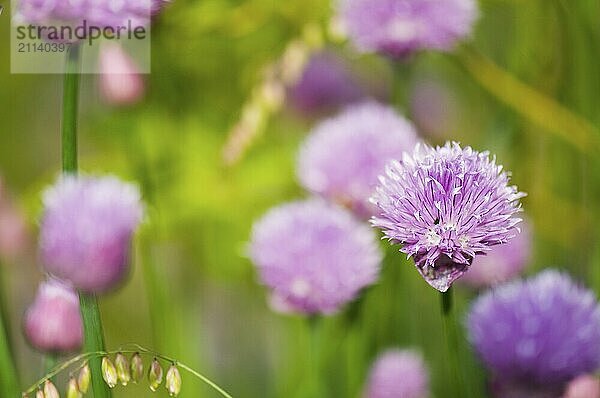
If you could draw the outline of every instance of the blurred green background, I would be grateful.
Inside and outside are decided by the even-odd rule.
[[[80,118],[80,166],[85,172],[114,173],[140,184],[149,208],[148,221],[137,236],[132,278],[121,290],[102,299],[101,306],[109,349],[133,341],[175,357],[210,377],[236,397],[300,397],[306,384],[309,338],[302,318],[274,314],[269,308],[253,267],[243,254],[253,220],[273,205],[305,195],[296,182],[294,169],[297,147],[316,120],[299,117],[284,104],[283,109],[270,113],[242,156],[234,165],[226,165],[221,156],[231,130],[262,78],[265,66],[278,61],[291,41],[306,39],[307,25],[316,31],[327,32],[332,12],[331,4],[324,0],[175,0],[157,20],[152,31],[152,74],[146,76],[147,94],[140,104],[124,108],[109,107],[99,99],[96,75],[83,76]],[[481,16],[472,41],[452,54],[422,54],[411,59],[410,76],[392,77],[394,72],[386,61],[376,56],[357,56],[347,44],[322,33],[322,40],[368,74],[377,69],[378,83],[402,91],[402,98],[409,98],[424,80],[443,85],[450,99],[451,115],[436,132],[423,132],[433,144],[450,139],[495,153],[500,163],[513,172],[514,183],[529,194],[523,205],[533,225],[535,249],[528,273],[547,267],[562,268],[600,292],[600,183],[600,3],[596,0],[481,0]],[[443,398],[448,378],[441,354],[444,345],[437,297],[401,255],[387,259],[380,283],[367,290],[359,302],[325,321],[321,370],[330,397],[358,397],[374,355],[388,347],[420,347],[431,367],[433,396]],[[0,173],[14,200],[26,215],[34,242],[40,209],[40,192],[59,173],[59,124],[62,80],[55,75],[10,75],[8,15],[0,15]],[[21,318],[42,276],[33,242],[30,249],[16,259],[3,259],[3,296],[10,313],[11,333],[24,388],[43,374],[42,357],[27,347],[20,332]],[[483,396],[484,373],[463,342],[465,364],[474,396]],[[183,397],[217,397],[216,393],[184,373]],[[141,387],[117,387],[115,397],[151,396]],[[457,306],[462,316],[475,292],[459,290]],[[404,107],[401,111],[410,117],[413,109]]]

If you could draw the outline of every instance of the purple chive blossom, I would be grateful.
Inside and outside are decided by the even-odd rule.
[[[127,275],[132,234],[142,219],[143,209],[137,187],[122,182],[114,177],[85,177],[63,176],[55,185],[47,190],[44,195],[45,208],[41,226],[40,239],[41,256],[46,270],[59,278],[70,281],[76,288],[84,291],[98,293],[106,291],[118,285]]]
[[[597,370],[600,366],[600,307],[593,293],[579,286],[565,274],[550,269],[524,281],[515,281],[493,289],[476,300],[468,316],[468,325],[470,340],[486,365],[494,373],[497,395],[501,397],[559,397],[567,383],[577,376]]]
[[[28,341],[35,348],[43,352],[60,353],[66,353],[79,350],[83,341],[83,329],[78,297],[74,290],[62,282],[53,279],[48,281],[41,283],[34,302],[25,314],[24,323],[24,331]]]
[[[377,177],[383,172],[388,161],[401,157],[403,152],[412,150],[417,142],[417,135],[412,125],[391,108],[375,102],[366,102],[350,106],[338,115],[321,123],[314,129],[301,148],[298,161],[298,174],[301,184],[309,191],[348,206],[361,216],[370,216],[375,208],[367,201],[377,185]]]
[[[15,17],[17,22],[59,28],[59,33],[62,26],[80,26],[95,27],[101,28],[110,27],[117,31],[119,27],[132,28],[147,26],[151,21],[152,16],[158,13],[167,1],[163,0],[128,0],[124,1],[102,0],[21,0],[18,5],[17,13]],[[57,39],[50,36],[49,39]],[[83,34],[79,33],[80,39]]]
[[[402,350],[394,349],[383,353],[376,361],[372,368],[363,398],[425,398],[429,396],[428,383],[428,371],[421,355],[411,350]]]
[[[463,39],[471,33],[478,14],[478,8],[475,0],[339,0],[338,14],[351,39],[359,50],[366,52],[379,52],[395,58],[400,58],[419,50],[428,49],[447,51],[451,49],[458,41]]]
[[[336,312],[342,305],[354,299],[360,290],[376,281],[382,256],[373,231],[366,225],[360,222],[344,209],[327,203],[319,198],[285,204],[272,209],[254,225],[250,245],[250,256],[258,269],[262,283],[272,289],[272,301],[276,309],[305,314],[330,313]]]
[[[380,208],[380,215],[372,219],[373,225],[382,229],[387,239],[403,245],[400,250],[413,258],[420,273],[431,286],[442,292],[446,292],[453,282],[466,272],[475,256],[491,250],[491,246],[506,243],[519,232],[517,225],[521,220],[513,216],[521,210],[519,199],[525,195],[509,184],[509,176],[487,152],[478,152],[469,147],[461,148],[458,143],[448,143],[444,146],[434,148],[427,145],[418,144],[412,155],[405,154],[401,161],[393,161],[387,166],[385,175],[380,177],[380,184],[371,200]]]
[[[490,252],[483,256],[476,256],[468,271],[464,275],[461,280],[473,287],[484,287],[507,281],[520,275],[530,259],[531,251],[531,234],[529,225],[525,223],[520,224],[521,233],[506,244],[494,247]]]
[[[357,78],[350,71],[348,65],[344,64],[343,60],[332,52],[328,51],[316,54],[309,61],[299,81],[290,91],[290,98],[292,106],[301,113],[307,115],[319,114],[337,109],[342,106],[359,100],[367,95],[357,82]]]

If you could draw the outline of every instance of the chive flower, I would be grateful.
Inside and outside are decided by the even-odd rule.
[[[327,314],[336,312],[342,306],[356,297],[360,290],[375,282],[378,277],[382,255],[373,232],[366,224],[360,222],[344,209],[319,199],[311,199],[284,204],[271,210],[253,225],[249,251],[250,257],[258,269],[262,283],[272,290],[272,301],[276,310],[308,314]]]
[[[458,143],[448,143],[440,148],[418,144],[412,154],[404,154],[401,161],[395,160],[389,163],[371,200],[379,209],[379,215],[372,219],[372,224],[381,229],[388,240],[402,245],[401,251],[414,259],[418,271],[431,286],[442,292],[446,292],[453,282],[466,272],[475,256],[490,251],[492,246],[507,242],[519,232],[517,224],[522,220],[513,216],[521,210],[519,199],[525,195],[509,184],[509,176],[487,152],[478,152],[469,147],[461,148]]]
[[[63,26],[72,28],[79,27],[113,28],[113,37],[121,28],[132,29],[145,26],[151,22],[151,18],[160,11],[165,4],[166,0],[135,0],[121,1],[99,0],[82,0],[78,1],[62,0],[50,0],[46,1],[30,0],[21,0],[18,4],[17,12],[15,17],[17,22],[49,27],[57,27],[60,33]]]
[[[511,282],[498,287],[484,294],[475,301],[468,315],[467,322],[470,340],[478,354],[493,374],[496,395],[502,397],[561,396],[568,382],[580,375],[593,372],[600,368],[600,307],[593,293],[578,285],[566,274],[553,270],[547,270],[530,279]]]
[[[429,379],[428,370],[420,353],[410,350],[391,349],[380,355],[376,360],[371,370],[369,377],[363,396],[365,398],[425,398],[429,396]]]
[[[41,224],[40,239],[40,249],[42,261],[46,270],[57,277],[69,281],[79,290],[95,293],[101,293],[116,287],[127,275],[129,267],[129,258],[132,235],[142,218],[144,211],[140,199],[140,193],[136,186],[122,182],[115,177],[64,176],[44,193],[44,212]]]
[[[364,52],[378,52],[394,58],[401,58],[420,50],[434,50],[447,51],[453,48],[457,42],[464,39],[471,34],[474,23],[478,16],[478,8],[475,0],[339,0],[338,7],[338,15],[355,47]]]
[[[70,353],[80,349],[83,342],[83,328],[78,297],[74,290],[66,284],[54,279],[41,283],[33,303],[26,312],[23,323],[25,336],[32,347],[45,353]]]
[[[365,90],[360,86],[358,79],[344,62],[342,58],[332,51],[323,51],[312,56],[305,68],[298,82],[290,89],[289,96],[292,107],[301,114],[307,116],[324,114],[338,109],[343,106],[357,101],[366,96]]]
[[[322,122],[315,127],[301,147],[298,158],[297,173],[302,186],[313,193],[347,206],[360,216],[370,216],[375,208],[369,203],[369,198],[374,191],[380,174],[384,172],[387,161],[401,157],[404,151],[412,151],[417,141],[417,135],[412,125],[390,107],[371,101],[349,106],[336,116]]]

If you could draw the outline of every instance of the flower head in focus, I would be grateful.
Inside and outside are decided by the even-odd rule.
[[[125,183],[114,177],[90,177],[62,176],[57,183],[44,193],[44,213],[41,225],[40,238],[40,248],[43,265],[48,272],[71,283],[78,289],[88,292],[100,293],[109,290],[119,284],[127,274],[130,246],[133,232],[141,221],[144,213],[139,191],[136,186]]]
[[[475,0],[339,0],[338,9],[338,15],[344,26],[351,40],[359,50],[367,52],[378,52],[396,58],[404,57],[416,51],[429,49],[445,51],[449,50],[459,41],[470,35],[475,21],[478,16],[478,8]]]
[[[348,206],[360,216],[370,216],[375,208],[368,201],[377,184],[377,178],[385,170],[385,166],[390,160],[400,158],[405,151],[412,151],[417,141],[417,135],[412,125],[390,107],[374,102],[366,102],[349,106],[337,116],[326,120],[317,125],[303,145],[299,154],[297,172],[301,183],[307,190],[326,198]]]
[[[461,279],[461,281],[473,287],[478,288],[489,286],[508,281],[520,275],[523,270],[526,266],[531,256],[531,229],[528,223],[523,222],[520,225],[521,232],[506,244],[495,246],[492,250],[481,256],[476,256],[468,270]]]
[[[553,396],[560,396],[567,383],[576,377],[597,370],[600,365],[600,307],[593,293],[579,286],[568,275],[549,269],[528,280],[512,282],[493,289],[476,300],[471,309],[467,319],[470,340],[483,361],[493,373],[500,396],[536,396],[542,392],[547,392]]]
[[[418,144],[412,155],[406,153],[400,161],[392,161],[388,166],[371,201],[379,207],[379,215],[372,219],[373,225],[382,229],[387,239],[403,245],[401,251],[413,257],[418,270],[430,285],[440,291],[445,292],[453,282],[465,273],[476,255],[489,251],[492,246],[506,243],[519,232],[517,224],[522,220],[513,216],[521,210],[519,199],[525,195],[509,184],[509,176],[487,152],[478,152],[469,147],[462,148],[456,143],[448,143],[441,148]]]
[[[429,396],[428,379],[429,381],[428,371],[421,355],[417,352],[410,350],[406,350],[392,349],[385,352],[378,357],[371,370],[367,385],[363,394],[364,398],[425,398]]]
[[[76,351],[81,347],[83,340],[83,328],[78,297],[75,291],[68,285],[55,279],[51,279],[40,284],[37,294],[33,303],[26,312],[24,320],[24,331],[28,341],[35,348],[43,352],[54,353],[67,353]]]
[[[320,199],[311,199],[282,205],[271,210],[254,224],[250,245],[250,257],[259,270],[261,281],[272,290],[272,303],[276,309],[291,312],[310,314],[322,313],[326,314],[335,312],[344,304],[354,299],[361,289],[375,282],[378,276],[380,263],[382,256],[373,231],[366,225],[360,222],[344,209],[327,203]]]

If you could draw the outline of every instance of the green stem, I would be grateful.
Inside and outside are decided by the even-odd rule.
[[[45,373],[49,373],[50,372],[55,368],[59,361],[58,356],[55,354],[46,354],[43,359],[44,363],[43,364],[45,372]]]
[[[149,312],[152,326],[152,335],[154,343],[160,350],[174,351],[179,352],[179,345],[177,345],[177,339],[172,326],[177,324],[176,320],[172,319],[172,311],[168,311],[168,296],[165,284],[160,282],[165,280],[156,265],[157,258],[153,255],[150,235],[155,238],[154,231],[145,231],[140,237],[140,246],[141,264],[149,307]],[[171,339],[168,336],[175,337]]]
[[[77,129],[79,94],[80,66],[80,48],[78,44],[72,44],[68,50],[64,78],[63,105],[62,134],[62,168],[64,173],[77,173],[78,166],[77,155]],[[104,351],[104,340],[100,313],[95,295],[79,292],[80,307],[84,329],[84,351]],[[111,393],[107,385],[103,382],[100,358],[90,358],[90,366],[92,378],[92,390],[95,398],[111,398]]]
[[[68,50],[64,78],[62,132],[62,166],[63,172],[72,173],[76,173],[78,165],[77,158],[77,128],[79,93],[80,67],[80,48],[78,44],[72,44]]]
[[[80,292],[79,296],[81,311],[84,327],[84,352],[93,352],[104,351],[105,349],[101,319],[96,297],[95,295]],[[91,379],[93,395],[96,398],[111,398],[111,392],[108,386],[103,381],[101,366],[101,361],[100,357],[94,357],[89,359],[89,364],[91,372]]]
[[[0,375],[2,376],[0,379],[0,386],[2,393],[1,395],[8,397],[19,397],[20,392],[16,369],[11,350],[6,320],[9,318],[4,312],[3,299],[0,305],[0,309],[2,312],[0,315]],[[0,287],[0,295],[3,291]],[[0,278],[0,284],[2,284],[2,280]]]
[[[458,333],[456,320],[454,315],[452,290],[451,288],[445,293],[441,293],[441,309],[443,321],[444,332],[446,340],[447,364],[449,368],[449,374],[451,378],[450,388],[453,396],[460,397],[467,397],[467,391],[465,388],[464,380],[462,376]]]
[[[400,112],[407,116],[410,110],[409,105],[411,83],[413,75],[413,62],[393,60],[392,65],[394,75],[393,80],[392,102]]]
[[[308,362],[310,369],[310,398],[320,398],[324,396],[321,379],[321,369],[320,365],[321,359],[321,326],[322,321],[319,316],[313,316],[308,319],[308,323],[310,336],[310,359]]]

